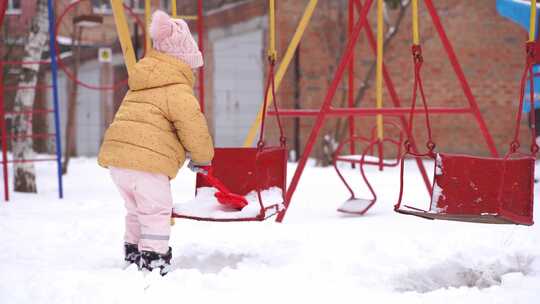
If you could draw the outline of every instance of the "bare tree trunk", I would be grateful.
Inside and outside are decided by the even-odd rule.
[[[33,105],[35,97],[35,89],[19,89],[16,94],[14,106],[14,110],[17,114],[14,117],[14,128],[13,155],[15,160],[22,161],[14,164],[14,190],[20,192],[37,192],[34,166],[32,162],[24,162],[33,157],[32,120],[32,114],[23,114],[33,110]],[[48,21],[47,0],[37,0],[37,13],[35,18],[33,18],[23,56],[23,61],[37,61],[41,60],[48,36]],[[18,85],[25,87],[32,87],[36,85],[40,64],[23,64],[19,78]]]

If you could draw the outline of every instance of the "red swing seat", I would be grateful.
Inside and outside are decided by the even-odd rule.
[[[381,140],[377,139],[376,127],[372,128],[371,138],[360,136],[356,136],[346,139],[339,144],[334,154],[333,161],[333,165],[336,172],[346,187],[350,194],[350,198],[343,203],[336,211],[348,214],[363,215],[376,203],[377,196],[371,184],[368,179],[364,170],[365,165],[378,165],[381,171],[383,167],[394,167],[399,165],[399,157],[402,153],[403,133],[400,127],[396,124],[392,122],[386,122],[382,125],[396,128],[399,132],[399,139],[385,138]],[[359,198],[345,178],[339,167],[340,162],[355,164],[359,164],[360,171],[362,179],[371,194],[371,198]],[[369,144],[364,149],[360,155],[342,155],[343,149],[348,145],[353,145],[359,143],[365,143]],[[397,150],[395,161],[385,161],[382,157],[383,151],[383,147],[385,143],[395,146]],[[367,160],[368,154],[373,154],[375,148],[378,148],[378,158]]]
[[[415,65],[415,84],[409,122],[411,131],[417,92],[419,88],[424,105],[429,139],[427,144],[428,152],[424,154],[415,154],[411,152],[409,142],[405,143],[406,151],[402,159],[401,168],[400,195],[394,210],[399,213],[432,219],[479,223],[533,225],[534,175],[536,154],[538,150],[534,137],[534,125],[530,154],[524,154],[518,153],[519,145],[518,137],[527,73],[532,73],[532,66],[534,62],[530,51],[531,47],[528,43],[527,49],[529,55],[526,68],[521,81],[521,92],[515,136],[508,154],[503,158],[478,157],[434,152],[435,146],[431,138],[431,133],[428,110],[420,76],[420,69],[422,62],[421,50],[419,46],[413,46],[413,54]],[[405,205],[401,208],[404,186],[404,170],[405,156],[409,156],[430,159],[435,162],[433,184],[431,190],[431,201],[428,211]],[[531,90],[531,104],[534,99],[533,90]],[[530,80],[533,89],[533,76]],[[533,120],[535,111],[531,111]]]
[[[276,116],[280,132],[280,146],[266,146],[264,140],[265,121],[269,90],[271,87],[275,108],[277,109],[275,94],[274,75],[274,64],[272,60],[269,65],[269,73],[265,93],[259,139],[257,147],[247,147],[215,148],[214,158],[212,162],[212,175],[219,180],[233,193],[245,196],[251,192],[256,198],[257,203],[251,203],[241,211],[235,210],[226,210],[216,203],[212,210],[196,210],[197,200],[192,201],[190,208],[177,207],[173,212],[173,217],[204,221],[228,222],[251,221],[263,221],[275,215],[284,210],[284,199],[286,192],[287,148],[280,117]],[[213,187],[204,176],[197,174],[196,185],[196,196],[202,188]],[[281,193],[278,202],[275,197],[270,200],[264,198],[264,190],[274,190],[278,189]]]
[[[422,210],[405,205],[406,209],[396,208],[398,213],[413,215],[429,219],[447,220],[480,223],[533,225],[533,201],[534,173],[535,158],[527,156],[509,159],[492,158],[447,154],[436,154],[434,180],[429,211]]]

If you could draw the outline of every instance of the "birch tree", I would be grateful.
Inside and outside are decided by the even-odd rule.
[[[22,192],[37,192],[35,173],[35,169],[32,162],[25,162],[33,157],[32,118],[31,112],[33,109],[35,94],[35,89],[19,89],[16,94],[15,98],[14,107],[15,115],[13,121],[13,158],[18,161],[13,165],[14,185],[15,191]],[[47,0],[36,0],[36,15],[32,20],[24,49],[22,60],[26,62],[41,60],[48,38],[48,21]],[[36,86],[40,64],[22,64],[18,82],[19,87],[31,88]]]

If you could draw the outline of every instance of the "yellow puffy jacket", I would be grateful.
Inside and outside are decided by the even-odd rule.
[[[133,74],[129,76],[129,85],[130,89],[124,98],[114,120],[106,132],[99,154],[98,163],[104,167],[118,167],[154,173],[162,173],[173,179],[185,160],[187,150],[193,162],[200,165],[206,165],[210,163],[213,157],[214,151],[206,120],[200,109],[199,104],[193,93],[194,76],[189,66],[181,61],[163,53],[152,50],[135,65]]]

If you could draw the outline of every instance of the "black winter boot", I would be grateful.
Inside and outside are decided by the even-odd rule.
[[[136,244],[133,244],[125,242],[124,245],[125,261],[131,264],[132,263],[137,263],[138,258],[140,254],[138,247]]]
[[[150,251],[141,251],[139,258],[138,263],[139,270],[145,269],[151,271],[155,269],[160,269],[160,274],[163,276],[167,274],[170,270],[170,266],[171,266],[170,262],[172,258],[172,249],[170,246],[166,254],[161,254],[156,252]]]

